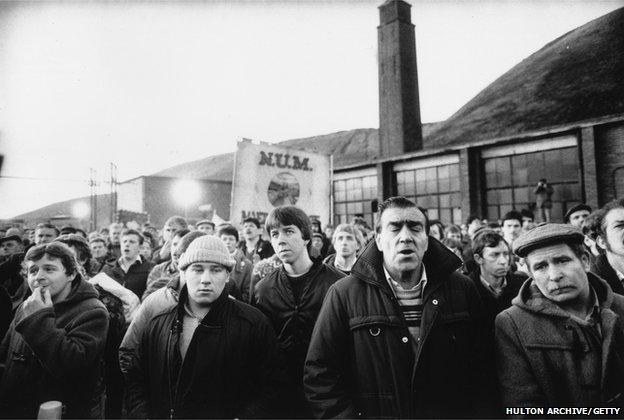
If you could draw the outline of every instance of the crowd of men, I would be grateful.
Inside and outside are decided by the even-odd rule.
[[[380,204],[373,230],[359,217],[351,223],[324,227],[296,206],[275,207],[263,223],[251,217],[238,226],[202,220],[192,225],[179,215],[169,218],[160,230],[147,223],[139,230],[116,223],[95,233],[43,223],[28,233],[15,226],[0,233],[0,396],[0,418],[35,418],[42,402],[61,401],[65,418],[501,418],[510,413],[523,416],[525,407],[624,407],[624,200],[615,200],[594,212],[585,203],[572,207],[565,216],[565,223],[535,223],[531,211],[510,212],[494,223],[472,216],[460,227],[429,219],[426,211],[404,197],[392,197]]]

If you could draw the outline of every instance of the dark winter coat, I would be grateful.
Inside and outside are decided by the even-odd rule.
[[[591,383],[590,378],[595,378],[589,344],[578,323],[572,320],[569,314],[543,296],[531,278],[522,286],[519,296],[513,300],[513,306],[500,314],[496,319],[497,363],[504,405],[508,407],[570,407],[587,406],[624,407],[624,297],[614,294],[604,281],[593,274],[588,272],[589,281],[598,298],[600,309],[600,326],[602,337],[602,371],[598,376],[600,383]],[[594,401],[590,396],[597,389],[602,397]]]
[[[104,360],[104,378],[106,389],[105,414],[106,418],[120,418],[122,411],[122,402],[123,380],[120,369],[118,356],[119,346],[126,330],[126,325],[123,304],[120,299],[97,284],[95,287],[99,295],[99,299],[105,306],[108,312],[109,318],[109,324],[105,349],[103,354]]]
[[[501,312],[511,306],[511,302],[518,294],[521,287],[528,277],[527,275],[521,272],[513,272],[509,271],[506,276],[506,285],[503,289],[501,295],[495,298],[492,294],[480,280],[480,269],[477,265],[476,271],[473,271],[469,276],[475,285],[484,306],[486,333],[484,343],[486,358],[489,362],[486,366],[488,373],[492,378],[496,378],[496,367],[494,362],[496,352],[494,335],[495,331],[494,325],[496,316]],[[489,402],[492,408],[491,413],[483,413],[483,417],[491,417],[496,418],[501,417],[503,408],[499,390],[495,382],[493,388],[489,396]]]
[[[483,308],[474,284],[466,277],[456,271],[461,265],[460,259],[435,239],[431,238],[423,259],[428,281],[424,289],[421,337],[415,343],[406,325],[399,305],[385,277],[383,270],[383,256],[374,243],[370,243],[356,262],[350,275],[340,280],[329,290],[314,330],[305,365],[304,383],[306,395],[315,417],[322,418],[338,417],[347,418],[451,418],[475,416],[481,413],[477,407],[484,401],[480,394],[492,388],[493,378],[485,377],[482,358]]]
[[[512,305],[512,301],[518,294],[523,283],[527,280],[528,276],[521,272],[508,272],[506,275],[506,286],[500,296],[496,298],[490,293],[480,279],[480,271],[478,267],[477,270],[472,272],[469,276],[475,285],[484,306],[485,314],[485,318],[487,322],[488,328],[493,334],[494,330],[494,323],[495,319],[498,314]]]
[[[611,288],[613,292],[620,295],[624,295],[624,286],[622,282],[617,275],[615,271],[604,254],[600,254],[596,259],[590,271],[597,275],[599,277],[607,282]]]
[[[141,262],[136,262],[129,268],[128,272],[124,272],[120,265],[118,260],[108,263],[103,267],[101,271],[117,281],[123,286],[131,291],[141,298],[146,289],[148,276],[150,272],[155,265],[154,263],[141,257]]]
[[[2,286],[0,286],[0,343],[7,332],[13,316],[12,305],[11,297],[6,289]]]
[[[241,250],[238,248],[232,256],[236,263],[230,274],[230,277],[227,289],[229,294],[236,298],[236,299],[246,303],[250,303],[250,287],[253,264],[246,258]]]
[[[257,254],[261,260],[268,258],[276,253],[275,252],[270,242],[265,240],[260,237],[254,248],[253,252],[247,252],[247,249],[245,240],[241,240],[238,245],[238,247],[243,253],[246,258],[253,262],[254,260],[254,255]]]
[[[290,388],[291,395],[284,399],[283,414],[289,417],[310,417],[303,391],[303,368],[313,328],[328,288],[343,276],[320,262],[316,262],[310,270],[311,277],[303,290],[299,304],[295,300],[292,289],[283,266],[270,273],[267,277],[259,282],[254,292],[253,302],[268,318],[276,331],[285,362]]]
[[[26,281],[22,275],[22,264],[25,256],[25,252],[12,254],[0,263],[0,286],[4,287],[10,295],[12,303],[12,314],[14,314],[16,309],[29,294],[30,293]]]
[[[164,287],[155,291],[146,298],[135,312],[133,319],[125,333],[119,349],[119,360],[122,371],[130,369],[132,364],[137,363],[136,357],[141,346],[141,336],[148,324],[154,316],[174,307],[178,304],[179,299],[180,283],[180,279],[179,274]]]
[[[16,418],[36,418],[40,403],[52,400],[59,400],[67,407],[62,418],[89,418],[102,414],[103,380],[103,352],[105,347],[108,327],[108,314],[106,308],[98,299],[98,294],[94,287],[82,279],[72,289],[68,297],[51,308],[42,309],[24,318],[21,305],[0,348],[0,362],[2,366],[0,385],[0,413],[3,417]]]
[[[183,361],[179,349],[179,342],[185,303],[188,299],[187,290],[185,286],[181,292],[178,305],[165,309],[146,322],[145,328],[140,331],[141,343],[131,364],[122,366],[126,384],[125,397],[129,416],[135,418],[233,418],[274,417],[274,409],[280,389],[284,384],[276,337],[268,321],[257,309],[228,297],[225,292],[213,303],[210,310],[195,331]]]

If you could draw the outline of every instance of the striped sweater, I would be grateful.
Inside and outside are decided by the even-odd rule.
[[[423,265],[421,279],[412,289],[404,289],[401,284],[392,279],[384,266],[384,273],[389,284],[401,308],[401,311],[410,333],[414,339],[414,343],[418,343],[420,336],[420,327],[423,309],[422,300],[423,293],[427,280],[425,269]]]

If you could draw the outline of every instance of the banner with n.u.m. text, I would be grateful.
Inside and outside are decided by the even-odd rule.
[[[294,149],[267,143],[258,143],[245,139],[239,141],[236,155],[232,191],[231,221],[239,226],[246,217],[257,217],[262,224],[273,208],[285,205],[294,205],[300,207],[312,218],[319,219],[323,226],[329,222],[330,210],[331,156]]]

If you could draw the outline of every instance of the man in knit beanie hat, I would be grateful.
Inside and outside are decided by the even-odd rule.
[[[223,242],[214,236],[204,235],[194,240],[179,259],[178,265],[184,284],[180,292],[178,304],[157,314],[145,323],[139,334],[141,340],[132,360],[124,369],[126,402],[129,418],[220,418],[275,417],[274,407],[284,383],[283,375],[278,358],[278,343],[274,332],[268,320],[259,310],[229,297],[224,288],[235,263]]]
[[[119,354],[120,364],[122,371],[134,361],[136,349],[139,347],[141,340],[140,334],[144,329],[146,324],[155,315],[167,309],[177,305],[180,291],[184,284],[178,272],[165,286],[157,290],[146,297],[137,311],[125,334],[119,350]],[[192,231],[183,236],[175,250],[178,261],[180,258],[194,240],[206,234],[199,231]]]

